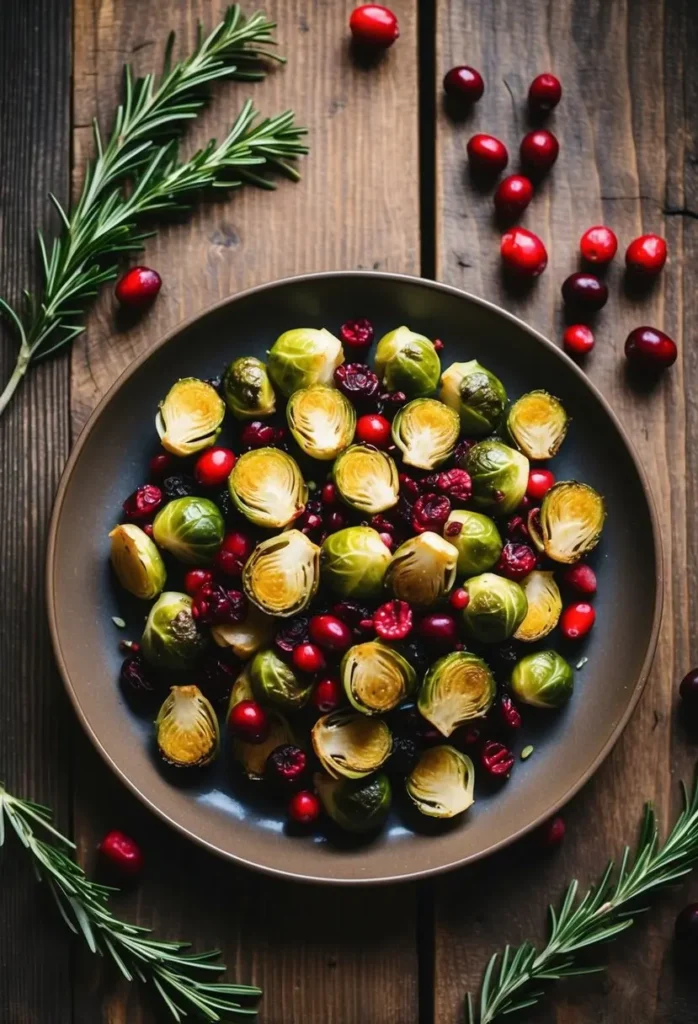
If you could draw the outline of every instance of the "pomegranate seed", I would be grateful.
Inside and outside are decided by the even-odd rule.
[[[564,609],[560,618],[560,630],[567,639],[580,639],[588,633],[594,624],[595,618],[594,607],[586,602],[577,602]]]
[[[162,284],[162,280],[157,272],[147,267],[137,266],[126,272],[115,285],[115,295],[118,301],[122,306],[130,308],[141,308],[152,302],[159,292]]]
[[[307,755],[302,749],[292,744],[285,744],[275,748],[267,759],[265,767],[265,774],[270,781],[280,783],[286,787],[297,785],[303,778],[307,770]]]
[[[304,643],[294,648],[292,655],[292,661],[294,666],[300,671],[307,674],[313,674],[320,671],[325,668],[325,659],[321,649],[316,644],[310,643]]]
[[[352,643],[352,633],[348,626],[340,619],[334,615],[325,614],[312,617],[309,624],[309,636],[314,643],[327,650],[341,652],[347,649]]]
[[[508,541],[503,548],[495,571],[509,579],[516,581],[521,580],[536,568],[538,558],[532,548],[524,544],[516,544]]]
[[[472,136],[467,143],[467,153],[472,168],[477,172],[495,175],[503,171],[508,162],[508,152],[505,145],[497,138],[483,133],[479,133]]]
[[[166,453],[158,453],[150,460],[149,467],[151,476],[158,480],[165,476],[169,471],[173,464],[173,460],[172,456]]]
[[[393,600],[379,607],[373,615],[372,623],[378,636],[386,640],[402,640],[409,634],[412,628],[413,620],[412,612],[408,603],[400,600]]]
[[[319,712],[323,714],[327,714],[339,707],[343,699],[343,692],[341,684],[338,680],[328,677],[319,681],[312,692],[311,701]]]
[[[559,846],[562,842],[564,838],[566,830],[564,819],[559,814],[546,822],[539,828],[538,837],[541,846],[545,849],[550,849]]]
[[[163,494],[160,488],[151,484],[146,484],[137,488],[124,502],[122,508],[126,517],[133,521],[140,521],[151,518],[163,504]]]
[[[595,312],[601,309],[606,304],[608,297],[608,287],[596,276],[587,272],[577,272],[572,274],[562,283],[562,296],[566,305],[584,309],[590,312]]]
[[[394,13],[386,7],[374,4],[366,4],[355,9],[351,15],[349,25],[353,38],[358,44],[375,49],[387,49],[399,38],[399,27],[397,19]]]
[[[449,600],[452,607],[458,610],[464,609],[469,604],[469,594],[463,587],[457,588],[451,593]]]
[[[673,340],[661,330],[648,326],[642,326],[631,331],[625,342],[625,356],[631,364],[650,370],[661,370],[670,366],[677,360],[677,347]]]
[[[580,594],[589,595],[594,594],[597,589],[597,579],[594,570],[588,565],[580,563],[569,567],[563,575],[563,580],[564,584]]]
[[[501,245],[501,256],[504,264],[507,269],[523,277],[537,277],[546,269],[548,257],[544,244],[538,236],[524,228],[516,227],[508,231],[502,236]]]
[[[580,324],[575,324],[567,327],[563,335],[563,344],[566,351],[571,355],[584,356],[593,349],[595,343],[594,334],[588,326]]]
[[[324,504],[331,505],[335,504],[337,500],[337,492],[334,483],[329,482],[322,486],[321,495],[321,499]]]
[[[412,526],[416,533],[423,533],[427,531],[441,533],[451,511],[451,505],[449,499],[445,495],[425,494],[416,499],[413,507]]]
[[[496,777],[501,777],[509,774],[514,764],[514,756],[503,744],[497,741],[490,740],[486,742],[482,751],[481,758],[482,765],[488,773]]]
[[[555,478],[552,472],[548,470],[535,468],[529,471],[529,475],[526,493],[530,498],[536,501],[541,501],[544,496],[555,483]]]
[[[441,353],[444,349],[444,342],[438,338],[433,340],[433,347],[437,353]]]
[[[499,707],[500,716],[505,725],[510,729],[515,730],[521,727],[522,721],[520,713],[510,696],[504,695],[500,698]]]
[[[526,134],[520,143],[520,155],[522,162],[527,166],[540,172],[544,172],[550,169],[557,160],[559,152],[559,144],[557,139],[551,132],[544,129],[536,129]]]
[[[303,791],[296,792],[290,799],[288,806],[288,815],[293,822],[300,825],[308,825],[315,821],[319,816],[321,812],[321,807],[320,802],[316,795],[309,791]]]
[[[433,613],[422,618],[419,624],[418,631],[419,635],[425,639],[437,641],[443,644],[452,644],[456,642],[457,638],[457,631],[455,619],[450,615],[442,613]]]
[[[484,82],[480,73],[474,68],[463,65],[450,68],[443,80],[443,88],[449,98],[468,104],[476,103],[482,96],[484,92]]]
[[[534,193],[534,188],[530,178],[515,174],[504,178],[500,183],[494,195],[494,204],[497,212],[503,219],[514,220],[523,212],[532,200]]]
[[[213,579],[213,575],[210,571],[201,569],[195,569],[187,572],[184,578],[184,589],[187,594],[193,597],[203,585],[212,583]]]
[[[341,327],[339,332],[339,336],[344,345],[350,348],[363,350],[370,346],[374,337],[374,330],[370,321],[364,317],[359,319],[345,322]]]
[[[581,237],[580,242],[580,251],[583,258],[588,262],[601,265],[608,264],[613,258],[617,250],[618,242],[615,234],[609,227],[598,225],[587,229]]]
[[[391,433],[390,422],[383,416],[376,414],[369,414],[360,417],[357,422],[356,427],[356,440],[380,448],[385,448],[390,441]]]
[[[197,460],[194,470],[194,475],[199,484],[208,487],[222,487],[227,481],[236,461],[236,456],[231,450],[221,447],[212,447],[202,454]]]
[[[337,387],[344,395],[357,405],[368,407],[377,398],[380,388],[380,382],[377,376],[368,365],[360,363],[343,363],[334,371],[334,380]]]
[[[140,875],[143,869],[143,856],[137,843],[122,832],[115,829],[106,834],[99,845],[99,853],[103,861],[112,869],[124,877],[134,878]]]
[[[228,726],[235,737],[250,743],[260,743],[265,741],[269,733],[270,724],[266,711],[256,702],[252,700],[245,700],[237,703],[230,710],[228,717]]]
[[[648,275],[654,275],[660,272],[665,264],[667,256],[667,246],[664,239],[654,234],[648,234],[639,237],[632,241],[626,250],[625,259],[628,269],[639,274]]]
[[[243,593],[234,589],[228,589],[220,584],[213,582],[202,584],[193,597],[192,610],[192,616],[200,624],[204,625],[227,624],[233,624],[243,621],[247,614],[248,608],[247,599]]]
[[[530,109],[536,112],[550,112],[559,102],[562,95],[562,88],[559,80],[552,73],[542,73],[533,80],[529,88],[528,99]]]

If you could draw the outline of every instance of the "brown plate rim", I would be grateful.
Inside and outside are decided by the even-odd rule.
[[[437,281],[405,274],[372,271],[338,270],[293,275],[247,289],[225,298],[177,324],[158,341],[128,365],[103,396],[80,432],[63,471],[56,494],[49,530],[46,561],[46,599],[50,634],[57,665],[73,707],[86,733],[105,762],[141,802],[172,827],[206,849],[228,860],[278,878],[318,884],[353,885],[371,885],[404,882],[438,875],[484,858],[522,838],[565,805],[590,779],[618,741],[642,695],[656,651],[664,600],[664,555],[656,505],[648,478],[634,447],[613,408],[598,388],[566,353],[519,317],[496,304],[466,291]],[[188,329],[203,317],[245,298],[294,283],[348,277],[368,278],[414,284],[463,298],[495,313],[522,328],[572,370],[595,396],[614,425],[631,458],[643,488],[649,511],[656,563],[654,606],[651,632],[644,660],[627,706],[606,743],[584,774],[548,809],[508,837],[477,852],[444,864],[391,877],[328,879],[324,877],[298,874],[241,857],[215,844],[178,822],[163,808],[154,803],[112,759],[84,713],[68,672],[58,632],[55,596],[55,566],[58,526],[64,501],[72,476],[88,437],[114,396],[148,359],[184,330]]]

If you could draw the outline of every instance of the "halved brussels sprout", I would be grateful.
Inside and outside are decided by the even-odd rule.
[[[250,663],[248,674],[251,688],[256,700],[262,703],[276,706],[289,710],[295,710],[302,707],[307,703],[313,688],[313,680],[307,677],[299,678],[290,666],[278,657],[273,650],[265,650],[257,653]]]
[[[141,650],[147,662],[159,669],[174,671],[184,671],[192,668],[197,659],[206,646],[206,637],[199,631],[191,613],[192,599],[186,594],[171,591],[162,593],[150,610],[141,640]]]
[[[247,660],[272,641],[276,627],[272,617],[262,612],[251,604],[248,613],[243,621],[238,623],[211,626],[211,637],[219,647],[228,648],[232,651],[234,655],[242,660]]]
[[[428,531],[409,539],[399,546],[392,557],[385,576],[385,585],[390,587],[395,597],[418,607],[427,607],[434,604],[454,586],[458,553],[454,546],[435,533]]]
[[[349,648],[342,659],[340,671],[343,687],[349,702],[359,711],[368,715],[381,714],[391,710],[408,697],[415,688],[417,680],[414,668],[397,650],[375,639]]]
[[[473,492],[473,502],[478,508],[487,509],[502,515],[508,514],[518,506],[524,496],[528,482],[529,466],[527,458],[519,452],[499,441],[491,439],[476,443],[470,450],[466,459],[466,469],[472,478]]]
[[[396,505],[399,497],[399,485],[397,468],[392,458],[384,452],[374,447],[359,444],[350,446],[337,457],[332,470],[333,479],[342,500],[350,506],[369,515],[375,515]]]
[[[317,383],[333,386],[334,371],[345,360],[341,341],[325,329],[300,328],[287,331],[280,336],[271,348],[268,358],[268,373],[274,385],[288,398],[297,390]]]
[[[391,785],[385,774],[379,773],[365,779],[334,779],[321,773],[315,773],[313,781],[326,813],[335,823],[348,832],[363,833],[376,830],[385,823],[391,805]]]
[[[249,663],[242,670],[234,682],[230,693],[227,711],[228,715],[233,707],[242,701],[253,700],[255,699],[251,686],[249,676]]]
[[[123,524],[115,527],[109,534],[111,541],[110,560],[119,581],[123,588],[138,598],[145,599],[154,599],[162,590],[166,581],[166,568],[157,547],[144,531],[135,524]]]
[[[281,617],[293,615],[304,609],[316,593],[319,581],[319,566],[320,550],[302,531],[290,530],[281,534],[271,537],[257,545],[244,567],[242,577],[243,589],[250,601],[265,613]]]
[[[191,496],[171,500],[157,514],[153,523],[153,536],[157,545],[167,551],[182,563],[199,565],[211,562],[221,545],[225,531],[224,519],[217,505],[209,499]]]
[[[476,575],[491,569],[499,559],[503,544],[498,528],[492,519],[482,514],[468,510],[452,510],[444,527],[444,536],[458,551],[457,571],[459,575],[468,576]]]
[[[441,377],[440,399],[459,414],[461,427],[467,435],[475,437],[490,434],[495,430],[500,421],[507,403],[507,394],[501,381],[492,373],[475,360],[463,363],[455,363],[448,367]]]
[[[440,360],[432,341],[426,337],[415,333],[404,325],[383,336],[378,343],[375,355],[375,371],[389,391],[403,391],[409,398],[422,397],[433,393],[437,387],[440,373]]]
[[[256,357],[244,356],[233,361],[226,369],[223,380],[223,391],[227,407],[237,420],[258,419],[272,415],[275,410],[276,399],[267,371],[266,365]]]
[[[511,686],[515,696],[525,703],[538,707],[554,709],[564,705],[572,694],[574,681],[572,668],[562,656],[552,649],[530,653],[520,660],[513,669],[511,680]]]
[[[455,651],[442,657],[431,666],[426,675],[418,699],[418,707],[422,716],[447,737],[464,722],[486,715],[494,700],[496,689],[494,677],[486,663],[474,654],[464,651]]]
[[[421,813],[430,817],[445,819],[451,818],[467,810],[474,803],[474,790],[475,770],[470,758],[450,745],[441,745],[425,749],[406,780],[406,792]]]
[[[216,714],[211,704],[195,685],[173,686],[160,709],[155,722],[157,747],[162,757],[169,765],[177,767],[203,767],[215,757],[219,746],[219,728]]]
[[[541,552],[544,552],[544,543],[540,528],[540,508],[534,507],[529,510],[527,517],[527,528],[529,533],[529,537],[536,549]]]
[[[514,634],[526,616],[528,606],[526,596],[522,588],[518,583],[492,573],[485,573],[465,581],[464,586],[469,596],[469,602],[463,612],[466,629],[473,638],[482,642],[493,643],[501,642]]]
[[[378,597],[381,592],[386,569],[391,560],[391,552],[381,539],[377,531],[369,527],[352,526],[328,535],[322,545],[320,559],[322,581],[338,596],[365,599]]]
[[[514,635],[515,639],[527,642],[533,642],[541,639],[550,633],[557,625],[562,609],[562,598],[552,572],[534,570],[523,579],[520,584],[526,596],[528,606],[526,615]]]
[[[600,538],[605,518],[605,506],[602,496],[589,485],[573,481],[563,481],[555,484],[546,494],[541,505],[539,521],[540,538],[546,555],[555,561],[567,564],[574,563],[595,547]]]
[[[163,447],[174,455],[186,457],[214,444],[220,431],[225,412],[225,404],[215,389],[209,384],[196,378],[184,378],[176,382],[160,405],[156,418],[156,428]]]
[[[378,770],[389,757],[392,749],[392,738],[390,730],[382,719],[369,717],[343,708],[318,719],[311,732],[311,739],[314,750],[324,770],[333,777],[361,778]]]
[[[228,486],[231,498],[241,513],[255,525],[272,529],[282,529],[298,517],[308,499],[308,490],[302,474],[296,462],[289,454],[273,447],[266,447],[247,452],[238,459],[228,479]]]
[[[536,390],[522,396],[510,407],[507,418],[507,430],[517,447],[530,459],[539,461],[553,458],[557,453],[565,437],[568,428],[569,418],[564,408],[558,399],[543,390]]]
[[[457,414],[442,402],[428,398],[420,398],[412,401],[399,410],[393,421],[392,430],[392,438],[397,447],[402,451],[404,463],[419,468],[429,470],[433,469],[450,457],[458,440],[460,428]]]
[[[322,461],[331,460],[351,444],[356,426],[356,414],[353,406],[345,396],[335,388],[320,383],[294,391],[288,402],[286,412],[289,428],[298,445],[306,455]]]

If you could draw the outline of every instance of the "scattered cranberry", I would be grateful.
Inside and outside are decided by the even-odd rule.
[[[532,200],[534,192],[534,188],[530,179],[522,175],[515,174],[507,177],[501,181],[494,195],[494,203],[497,213],[507,220],[513,220],[523,212]]]
[[[229,449],[221,447],[212,447],[206,451],[198,458],[194,468],[194,475],[199,484],[206,487],[222,487],[227,481],[236,461],[235,454]]]
[[[482,750],[481,759],[482,764],[486,771],[492,775],[498,777],[508,775],[514,764],[514,755],[501,742],[491,740],[486,742]]]
[[[652,370],[661,370],[670,366],[677,360],[677,347],[673,340],[661,330],[648,326],[643,326],[632,330],[625,341],[625,355],[629,362],[642,368]]]
[[[465,503],[469,500],[472,494],[472,481],[468,472],[462,469],[457,468],[441,472],[437,475],[435,483],[438,490],[452,500]]]
[[[238,577],[242,574],[243,568],[254,548],[254,542],[247,536],[240,532],[236,531],[226,535],[220,549],[214,559],[214,565],[216,569],[226,575]]]
[[[374,337],[374,330],[370,321],[364,317],[359,319],[345,322],[341,327],[339,332],[339,336],[344,345],[349,348],[363,350],[370,346]]]
[[[436,641],[442,644],[454,644],[457,640],[457,631],[455,619],[450,615],[443,613],[433,613],[423,617],[420,622],[418,628],[418,633],[423,639]]]
[[[529,88],[528,99],[530,109],[536,112],[550,112],[559,102],[562,95],[562,89],[560,81],[550,73],[542,73],[533,80]]]
[[[613,258],[617,250],[618,242],[615,234],[609,227],[598,225],[587,229],[581,237],[580,242],[580,251],[583,258],[588,262],[601,265],[608,264]]]
[[[318,711],[322,714],[327,714],[333,711],[341,705],[343,698],[343,692],[341,684],[337,679],[328,677],[320,680],[315,687],[311,696],[311,700]]]
[[[536,568],[537,557],[532,548],[525,544],[518,544],[508,541],[503,548],[498,562],[495,571],[509,579],[516,581],[521,580]]]
[[[431,493],[419,496],[413,506],[412,525],[415,532],[420,533],[430,531],[441,533],[451,511],[451,505],[448,497]]]
[[[120,682],[127,692],[137,696],[141,696],[153,692],[156,688],[156,682],[148,665],[140,652],[132,647],[132,653],[122,661],[120,672]]]
[[[567,327],[563,335],[563,344],[566,351],[571,355],[584,356],[593,349],[595,342],[594,334],[588,326],[581,324],[575,324]]]
[[[338,617],[328,614],[323,614],[312,617],[309,624],[309,635],[313,643],[327,650],[341,652],[347,649],[352,644],[352,633],[348,626]]]
[[[375,628],[374,623],[372,618],[366,618],[361,620],[358,624],[358,629],[360,633],[366,635],[375,633]]]
[[[521,715],[518,709],[512,700],[511,697],[505,694],[501,698],[499,702],[499,711],[501,719],[506,727],[513,730],[520,728],[522,723]]]
[[[347,525],[347,520],[345,514],[340,511],[336,510],[328,514],[326,521],[326,524],[329,531],[335,532],[343,528]]]
[[[457,610],[461,610],[468,606],[469,600],[469,594],[463,587],[454,589],[450,596],[449,601],[452,607]]]
[[[230,710],[228,717],[228,725],[234,736],[249,743],[261,743],[265,741],[269,733],[270,724],[266,711],[254,700],[243,700],[234,705]]]
[[[595,618],[595,612],[593,606],[586,602],[576,602],[564,609],[560,618],[560,625],[561,631],[566,638],[573,640],[580,639],[588,633],[594,624]]]
[[[595,312],[599,310],[606,304],[608,297],[608,287],[596,276],[587,272],[577,272],[568,276],[563,283],[561,291],[564,302],[569,306],[585,309],[590,312]]]
[[[356,440],[380,448],[384,448],[389,444],[391,435],[391,429],[390,422],[384,417],[378,414],[370,414],[359,417],[356,426]]]
[[[365,406],[373,401],[377,397],[380,387],[380,382],[377,376],[367,365],[359,363],[343,363],[334,371],[334,380],[337,387],[344,395],[354,402]]]
[[[143,857],[140,849],[135,841],[120,831],[112,830],[105,835],[98,847],[100,856],[109,867],[124,877],[135,878],[139,876],[143,869]]]
[[[302,749],[293,744],[285,744],[275,748],[267,759],[265,767],[266,774],[271,781],[289,787],[300,784],[307,770],[307,755]]]
[[[156,454],[150,461],[149,468],[151,476],[157,479],[161,479],[171,469],[173,462],[172,456],[165,452]]]
[[[667,246],[664,239],[654,234],[647,234],[637,238],[630,243],[626,251],[625,257],[626,265],[630,271],[645,275],[654,275],[660,272],[665,264],[667,256]]]
[[[313,674],[320,671],[325,668],[325,659],[320,647],[312,643],[303,643],[294,648],[292,655],[292,661],[295,668],[304,673]]]
[[[122,507],[125,515],[128,519],[135,521],[147,520],[155,514],[163,503],[163,494],[160,488],[150,483],[139,487],[125,500]]]
[[[433,340],[433,347],[437,353],[441,353],[445,347],[444,342],[438,338]]]
[[[115,295],[118,301],[122,306],[130,308],[142,308],[154,300],[160,290],[162,283],[160,275],[155,271],[147,267],[137,266],[126,272],[115,285]]]
[[[375,630],[379,637],[385,640],[402,640],[410,633],[413,623],[412,612],[408,603],[400,600],[394,600],[380,606],[375,612],[372,619]]]
[[[381,540],[385,545],[388,549],[392,551],[394,544],[394,538],[390,533],[386,532],[380,532],[379,536]]]
[[[407,403],[407,397],[404,391],[385,392],[380,395],[380,404],[383,413],[387,416],[393,417],[401,407]]]
[[[399,473],[398,479],[399,481],[400,493],[406,497],[410,501],[414,501],[419,497],[420,491],[419,484],[411,477],[407,473]]]
[[[444,537],[452,538],[458,536],[462,532],[463,524],[457,521],[451,521],[446,523],[443,533],[444,533]]]
[[[249,449],[253,449],[270,446],[274,445],[277,439],[277,431],[272,425],[259,421],[252,421],[244,426],[241,435],[241,441],[244,447]]]
[[[283,657],[290,657],[297,646],[308,641],[308,634],[309,620],[302,616],[298,616],[289,620],[276,634],[274,640],[274,645],[278,654]]]
[[[143,524],[141,528],[146,535],[152,539],[154,538],[154,529],[152,523],[148,522]]]
[[[500,173],[506,166],[508,162],[508,152],[505,145],[498,139],[486,134],[479,133],[472,136],[467,142],[467,151],[470,163],[474,170],[494,175]]]
[[[476,441],[472,439],[463,439],[456,446],[453,456],[453,460],[457,468],[464,468],[465,463],[470,450],[475,445]]]
[[[449,98],[469,104],[477,102],[482,96],[484,92],[484,82],[482,77],[476,69],[463,65],[453,67],[448,71],[443,80],[443,88]]]
[[[513,538],[521,537],[525,540],[529,539],[530,535],[524,518],[520,515],[516,515],[506,522],[506,532],[508,537]]]
[[[184,589],[187,594],[194,597],[199,590],[203,585],[212,583],[213,579],[213,575],[210,571],[202,569],[195,569],[187,572],[184,577]]]
[[[370,618],[371,614],[367,608],[352,601],[343,601],[335,604],[331,610],[334,615],[354,630],[359,629],[360,623]]]
[[[675,922],[674,933],[677,940],[694,946],[698,946],[698,903],[687,905],[678,915]]]
[[[330,482],[324,484],[321,491],[321,499],[324,505],[332,505],[336,503],[337,499],[337,492],[334,483]]]
[[[536,501],[541,501],[545,495],[555,483],[555,478],[552,472],[545,469],[535,468],[530,470],[529,475],[526,493],[530,498]]]
[[[551,849],[560,845],[564,838],[566,830],[565,822],[562,816],[558,815],[545,822],[538,831],[538,838],[541,846],[545,849]]]
[[[548,259],[546,250],[542,241],[538,236],[524,228],[515,227],[505,233],[502,237],[500,250],[503,263],[507,269],[523,277],[537,277],[546,269]]]
[[[228,589],[218,583],[210,582],[201,586],[193,597],[192,610],[192,615],[197,622],[203,625],[226,624],[234,624],[244,620],[248,610],[247,600],[244,594],[238,590]]]
[[[319,816],[321,812],[321,807],[320,802],[316,795],[309,791],[304,790],[296,793],[291,797],[288,806],[288,813],[291,820],[297,824],[304,825],[308,825],[315,821]]]
[[[552,167],[558,158],[559,150],[559,144],[557,138],[551,132],[544,129],[536,129],[526,134],[520,143],[520,158],[525,165],[538,171],[547,171]]]
[[[686,710],[693,717],[698,711],[698,669],[693,669],[684,676],[681,682],[679,689],[681,699]]]
[[[580,563],[569,567],[565,572],[562,579],[564,584],[580,594],[589,595],[594,594],[597,589],[597,580],[595,572],[589,565]]]
[[[394,13],[386,7],[374,4],[366,4],[355,9],[351,15],[349,25],[353,38],[358,44],[374,49],[387,49],[399,38],[399,28],[397,19]]]

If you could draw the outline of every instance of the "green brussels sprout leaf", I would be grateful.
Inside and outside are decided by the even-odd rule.
[[[473,502],[478,508],[502,515],[510,514],[520,503],[526,491],[528,482],[529,466],[527,458],[519,452],[499,441],[491,439],[476,443],[470,450],[466,458],[466,470],[471,475],[473,490]]]
[[[486,515],[468,510],[454,509],[450,514],[444,528],[444,537],[458,550],[457,573],[465,577],[477,575],[494,567],[499,559],[503,545],[499,531],[494,521]]]
[[[412,332],[409,328],[402,326],[384,335],[378,343],[375,356],[375,371],[389,391],[402,391],[410,398],[424,397],[433,393],[438,385],[440,370],[440,361],[432,341],[424,336]]]
[[[288,398],[297,390],[316,384],[333,385],[335,369],[344,361],[344,354],[341,342],[326,329],[300,328],[287,331],[278,338],[269,352],[267,368],[272,384]]]

